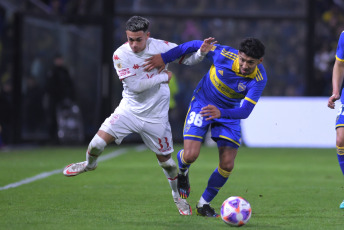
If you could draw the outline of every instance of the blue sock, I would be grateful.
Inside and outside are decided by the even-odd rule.
[[[210,202],[217,194],[220,189],[226,182],[231,172],[227,172],[219,167],[217,168],[216,168],[210,177],[208,181],[208,183],[207,187],[202,195],[205,201]]]
[[[177,154],[178,163],[180,171],[183,173],[188,170],[191,164],[185,162],[183,156],[184,152],[183,148],[182,150],[180,150]]]
[[[343,174],[344,176],[344,147],[341,147],[337,146],[337,156],[340,168],[341,168]]]

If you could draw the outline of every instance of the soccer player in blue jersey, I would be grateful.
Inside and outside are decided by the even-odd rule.
[[[213,172],[208,180],[208,184],[199,201],[196,207],[196,214],[202,216],[215,217],[219,216],[209,204],[217,194],[219,190],[226,182],[234,167],[234,161],[241,143],[241,131],[240,120],[248,117],[258,101],[266,85],[267,77],[265,70],[262,64],[265,48],[261,41],[255,38],[248,38],[243,40],[238,49],[223,45],[215,44],[215,38],[207,38],[204,42],[196,40],[184,43],[176,47],[165,53],[151,57],[147,61],[145,65],[147,71],[153,68],[161,68],[166,64],[189,53],[196,52],[211,61],[212,65],[209,70],[199,82],[194,92],[186,118],[184,128],[184,149],[180,150],[177,155],[179,166],[178,187],[180,194],[183,198],[187,198],[190,192],[190,188],[188,174],[190,166],[199,157],[201,145],[209,127],[211,128],[211,137],[217,144],[219,152],[219,165]]]
[[[336,121],[336,140],[337,156],[339,164],[344,176],[344,97],[343,90],[344,68],[344,30],[340,36],[338,43],[336,54],[336,58],[335,63],[333,68],[332,85],[333,89],[332,94],[328,101],[328,107],[334,109],[336,100],[340,99],[341,103],[341,107],[339,108],[338,115]],[[342,209],[344,209],[344,201],[338,206]]]

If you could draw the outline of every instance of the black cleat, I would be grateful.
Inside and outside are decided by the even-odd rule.
[[[185,176],[181,174],[178,174],[178,181],[177,186],[179,193],[181,197],[181,198],[185,199],[189,197],[190,191],[190,187],[188,174]]]
[[[197,207],[197,204],[196,207],[196,214],[200,216],[209,217],[214,217],[216,218],[220,216],[220,215],[215,212],[214,208],[210,207],[210,205],[209,204],[205,204],[205,205],[202,206],[204,207]]]

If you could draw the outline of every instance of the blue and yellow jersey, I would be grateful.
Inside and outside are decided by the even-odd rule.
[[[336,52],[336,59],[339,61],[344,62],[344,31],[343,31],[340,36],[339,39]]]
[[[199,83],[194,92],[196,98],[206,104],[212,104],[225,109],[240,107],[240,103],[242,99],[246,100],[254,104],[257,103],[266,85],[267,77],[265,70],[262,64],[259,64],[253,72],[249,75],[243,75],[239,73],[239,69],[238,50],[228,46],[218,45],[214,45],[213,49],[205,56],[213,63],[209,71],[202,79]]]
[[[336,57],[335,55],[337,61],[339,61],[344,62],[344,31],[343,31],[340,36],[338,42],[336,53]],[[341,103],[344,104],[344,85],[343,83],[341,90]]]

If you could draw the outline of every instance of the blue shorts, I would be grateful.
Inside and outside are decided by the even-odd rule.
[[[344,127],[344,105],[341,105],[341,107],[339,109],[336,120],[336,128],[340,127]]]
[[[223,140],[230,142],[229,146],[236,148],[240,147],[241,143],[241,134],[240,119],[226,119],[222,118],[205,121],[206,117],[201,117],[200,110],[201,112],[202,107],[207,106],[194,99],[190,102],[190,106],[186,118],[184,126],[184,134],[183,132],[184,139],[188,139],[195,140],[202,142],[210,126],[211,130],[211,138],[215,141],[221,140],[221,146],[223,146]]]

